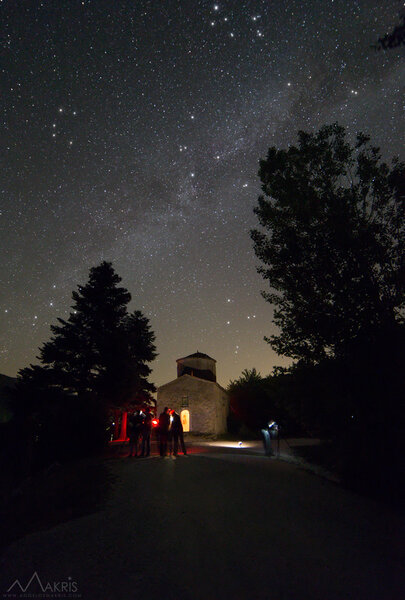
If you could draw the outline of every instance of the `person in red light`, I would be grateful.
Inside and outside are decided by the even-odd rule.
[[[150,456],[150,443],[152,423],[152,414],[150,408],[147,408],[145,412],[145,417],[142,426],[142,440],[141,457],[146,457]]]
[[[167,453],[167,446],[169,433],[170,423],[170,419],[169,410],[166,406],[163,411],[159,417],[159,424],[158,428],[159,434],[160,456],[165,457]]]
[[[138,444],[142,429],[144,417],[144,415],[141,410],[136,410],[130,420],[129,443],[129,457],[137,457],[138,453]]]
[[[187,455],[187,453],[184,441],[183,432],[183,427],[180,416],[175,410],[172,410],[171,413],[172,420],[171,425],[171,440],[173,444],[173,455],[177,457],[178,451],[178,444],[180,439],[181,448],[184,455]]]

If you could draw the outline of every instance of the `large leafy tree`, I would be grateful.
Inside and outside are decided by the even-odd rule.
[[[265,426],[266,418],[269,418],[268,412],[271,412],[271,404],[269,407],[269,400],[264,380],[254,367],[252,370],[245,369],[239,378],[230,382],[227,389],[229,395],[231,414],[237,423],[244,424],[249,428],[255,430]]]
[[[20,387],[28,387],[51,388],[75,397],[95,399],[105,407],[125,407],[143,402],[148,399],[156,387],[147,380],[151,372],[149,364],[156,357],[155,337],[150,328],[148,319],[139,311],[129,313],[127,308],[132,296],[125,288],[119,286],[121,279],[115,272],[110,262],[104,262],[90,270],[89,282],[72,293],[73,303],[72,310],[67,320],[59,318],[57,325],[51,326],[53,337],[40,348],[39,360],[42,364],[23,369],[20,373]]]
[[[259,173],[263,192],[254,211],[263,229],[251,231],[255,253],[262,263],[258,270],[269,283],[270,291],[262,294],[274,307],[274,322],[281,332],[266,339],[278,353],[296,359],[317,362],[329,356],[344,356],[354,340],[365,339],[396,328],[403,321],[405,277],[405,165],[395,160],[390,165],[382,161],[378,148],[371,145],[368,137],[359,134],[354,147],[346,141],[344,128],[335,124],[321,128],[316,134],[298,132],[298,145],[284,149],[270,148],[266,159],[261,161]]]
[[[273,376],[262,377],[260,373],[255,368],[244,370],[239,378],[230,382],[227,389],[230,401],[230,424],[232,428],[236,430],[240,425],[244,425],[249,429],[256,431],[264,427],[269,421],[273,419],[287,427],[294,427],[296,419],[293,418],[284,405],[285,403],[280,390],[282,386],[275,384],[277,377]]]

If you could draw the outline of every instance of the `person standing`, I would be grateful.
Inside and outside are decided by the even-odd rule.
[[[170,419],[169,410],[166,406],[163,411],[159,417],[159,438],[160,452],[160,456],[165,457],[167,453],[168,435],[169,437]]]
[[[274,436],[277,431],[277,424],[273,420],[266,423],[265,427],[261,429],[263,440],[265,455],[268,456],[273,456],[274,452],[272,448],[272,444],[271,440],[272,436]]]
[[[184,441],[183,432],[183,428],[180,416],[174,409],[171,412],[172,421],[171,426],[171,435],[173,443],[173,455],[177,457],[178,451],[178,444],[180,440],[180,442],[182,451],[185,456],[187,453]]]
[[[144,415],[141,410],[136,410],[133,415],[130,421],[131,428],[129,434],[129,457],[137,457],[138,453],[138,445],[140,434],[141,434]]]
[[[143,421],[142,428],[142,438],[141,457],[146,457],[150,456],[150,443],[152,423],[152,416],[150,408],[147,408],[145,412],[145,417]]]

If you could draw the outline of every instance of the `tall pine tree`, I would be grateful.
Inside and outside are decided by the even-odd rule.
[[[58,318],[59,325],[51,325],[53,337],[40,348],[40,367],[30,366],[19,374],[25,381],[34,378],[74,395],[95,395],[102,401],[112,406],[124,406],[147,398],[156,389],[148,380],[151,370],[148,365],[156,356],[155,337],[150,328],[148,319],[138,310],[129,315],[127,308],[132,296],[125,288],[119,286],[121,279],[115,272],[111,263],[105,262],[91,269],[88,283],[84,286],[78,286],[78,291],[74,291],[72,295],[74,302],[68,320]]]
[[[131,295],[125,288],[119,286],[121,279],[115,272],[111,263],[103,262],[98,266],[91,269],[88,282],[72,294],[73,301],[72,310],[67,321],[58,317],[58,324],[51,326],[53,337],[40,348],[40,365],[33,365],[20,371],[17,389],[22,405],[27,412],[39,413],[39,421],[46,422],[56,405],[63,405],[63,412],[77,411],[88,420],[88,430],[94,425],[104,428],[107,411],[114,408],[126,409],[149,402],[156,387],[147,380],[151,373],[150,363],[156,357],[155,336],[150,328],[149,321],[140,311],[128,312]]]

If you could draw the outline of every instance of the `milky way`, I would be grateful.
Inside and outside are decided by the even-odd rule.
[[[159,356],[154,364],[153,381],[159,385],[175,377],[175,358],[200,350],[216,358],[219,382],[225,384],[253,365],[267,375],[275,364],[289,364],[283,357],[277,357],[262,336],[272,334],[272,309],[259,294],[267,286],[256,273],[256,261],[248,231],[256,225],[252,209],[260,192],[257,163],[271,145],[283,146],[294,143],[298,129],[314,130],[335,120],[348,127],[349,136],[358,130],[369,132],[386,157],[401,153],[404,136],[403,106],[405,76],[403,48],[380,53],[370,47],[397,22],[403,2],[374,0],[238,1],[213,3],[195,0],[173,1],[70,0],[0,1],[2,134],[1,139],[1,226],[0,372],[12,375],[35,359],[38,346],[50,337],[49,325],[69,313],[72,289],[87,280],[89,268],[105,259],[111,261],[133,297],[131,306],[146,313],[156,334]]]

